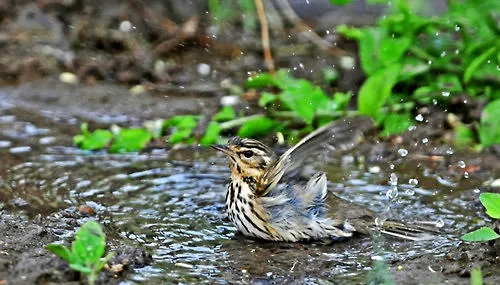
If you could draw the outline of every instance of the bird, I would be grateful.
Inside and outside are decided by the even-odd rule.
[[[240,232],[250,237],[272,241],[295,242],[317,240],[337,240],[352,237],[355,233],[370,234],[378,232],[404,239],[417,241],[431,239],[439,232],[437,223],[424,221],[408,223],[380,218],[375,212],[363,206],[352,203],[339,197],[328,189],[326,174],[319,172],[306,179],[298,179],[308,159],[316,154],[328,151],[343,151],[351,149],[360,143],[366,132],[375,128],[372,118],[358,116],[334,121],[312,132],[280,156],[275,153],[270,147],[255,139],[247,138],[233,137],[224,145],[211,145],[214,149],[223,153],[228,157],[231,174],[225,197],[225,206],[228,217]]]

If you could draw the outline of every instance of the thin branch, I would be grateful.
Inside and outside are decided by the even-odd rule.
[[[345,55],[346,53],[345,51],[333,45],[321,37],[316,33],[312,29],[312,28],[305,24],[295,12],[287,0],[275,0],[280,7],[283,12],[285,16],[290,22],[294,24],[295,28],[302,32],[310,41],[321,49],[330,53],[333,55]]]
[[[253,119],[258,118],[265,117],[265,115],[263,114],[255,114],[257,115],[252,115],[245,117],[238,118],[230,121],[225,122],[220,124],[220,128],[223,130],[227,130],[242,125],[246,122]]]
[[[261,26],[262,45],[263,45],[265,61],[268,69],[271,74],[274,74],[275,70],[274,62],[272,56],[270,47],[269,36],[269,32],[267,20],[263,5],[262,0],[255,0],[255,2]]]

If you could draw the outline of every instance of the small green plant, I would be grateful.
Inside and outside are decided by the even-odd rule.
[[[494,219],[500,219],[500,194],[492,193],[482,193],[479,198],[482,204],[486,209],[486,214]],[[472,242],[477,242],[493,240],[500,238],[500,235],[492,229],[488,227],[481,227],[480,229],[464,234],[461,238],[462,240]]]
[[[88,284],[94,284],[98,277],[99,273],[110,258],[112,257],[113,253],[110,253],[103,258],[101,258],[104,253],[105,247],[105,235],[99,223],[93,221],[89,221],[82,225],[76,234],[75,239],[72,244],[71,251],[63,245],[53,243],[46,246],[47,250],[52,252],[67,262],[73,270],[81,272],[87,276]]]
[[[138,151],[144,148],[153,136],[150,132],[145,129],[139,128],[120,128],[114,133],[108,130],[98,129],[93,132],[88,131],[88,123],[82,123],[81,128],[82,134],[74,136],[73,140],[76,145],[85,150],[97,150],[102,149],[108,146],[110,147],[110,152],[115,153],[129,152]]]
[[[481,269],[478,267],[472,269],[470,275],[471,275],[470,280],[471,280],[470,284],[473,285],[483,285],[483,281]]]

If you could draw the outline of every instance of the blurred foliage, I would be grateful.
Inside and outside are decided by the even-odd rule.
[[[486,214],[494,219],[500,219],[500,194],[494,193],[482,193],[479,198],[482,204],[486,209]],[[499,239],[500,235],[492,229],[488,227],[481,227],[480,229],[470,232],[462,236],[462,240],[472,242],[478,242]]]
[[[379,118],[385,115],[380,112],[380,108],[391,103],[389,99],[395,86],[406,94],[401,100],[423,104],[428,104],[432,102],[449,103],[454,96],[465,93],[474,97],[484,97],[486,101],[500,98],[500,78],[498,70],[500,55],[499,25],[494,12],[500,10],[500,1],[485,0],[449,1],[449,10],[438,17],[428,17],[420,16],[411,9],[411,1],[397,0],[391,2],[394,9],[389,15],[380,19],[377,25],[372,27],[354,28],[339,26],[338,31],[348,38],[356,40],[359,44],[359,54],[362,68],[368,77],[359,92],[358,105],[359,112],[373,117],[383,124],[387,123]],[[481,142],[485,147],[500,142],[500,138],[494,136],[500,129],[499,124],[494,124],[486,114],[488,123],[482,123],[481,128],[492,135],[482,135]],[[461,128],[461,138],[467,133]],[[492,106],[486,113],[495,112]],[[405,128],[394,129],[397,133]]]
[[[244,84],[248,94],[254,94],[258,104],[248,112],[243,110],[237,114],[231,106],[225,106],[210,118],[203,115],[182,115],[163,120],[146,123],[144,129],[122,129],[115,133],[105,130],[88,131],[86,123],[82,125],[82,134],[75,136],[74,142],[83,149],[94,150],[108,147],[111,152],[139,151],[153,140],[162,139],[171,144],[194,144],[207,145],[224,142],[223,136],[235,134],[246,137],[257,137],[275,133],[281,134],[286,142],[293,143],[317,127],[337,118],[359,114],[373,117],[380,127],[382,137],[406,132],[415,123],[412,112],[417,106],[440,105],[445,110],[455,97],[466,94],[486,104],[479,122],[457,123],[455,129],[455,142],[457,147],[464,148],[476,145],[474,149],[500,144],[500,44],[498,15],[493,11],[500,11],[500,1],[486,0],[448,1],[448,11],[438,16],[420,16],[417,2],[406,0],[369,0],[371,4],[388,4],[389,13],[379,19],[376,25],[358,28],[343,26],[337,27],[338,32],[358,43],[361,66],[367,77],[357,94],[357,110],[349,110],[352,92],[336,92],[329,94],[322,88],[305,79],[294,78],[288,70],[279,70],[276,74],[260,73],[250,76]],[[242,15],[245,29],[256,29],[254,0],[209,0],[209,11],[216,25],[221,25]],[[334,86],[340,74],[334,69],[325,67],[322,71],[322,86]],[[334,5],[348,5],[350,0],[330,0]],[[233,86],[232,93],[246,95],[239,86]]]
[[[208,4],[209,12],[211,16],[214,23],[219,26],[229,23],[233,20],[239,20],[242,14],[241,20],[245,31],[254,31],[257,26],[257,17],[256,17],[254,0],[239,0],[235,1],[231,0],[208,0]]]

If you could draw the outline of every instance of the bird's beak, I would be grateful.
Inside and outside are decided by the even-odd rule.
[[[216,150],[220,151],[227,155],[230,155],[230,151],[231,152],[227,145],[212,145],[211,147],[215,149]]]

